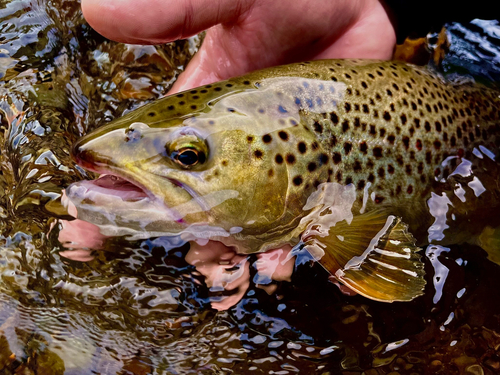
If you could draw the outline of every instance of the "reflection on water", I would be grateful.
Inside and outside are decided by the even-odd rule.
[[[490,262],[480,248],[471,245],[429,246],[426,250],[427,287],[424,296],[408,303],[381,304],[359,296],[346,297],[335,284],[325,282],[325,270],[306,261],[296,267],[290,283],[288,268],[279,278],[275,269],[292,266],[284,262],[287,251],[247,257],[223,253],[226,263],[192,255],[203,250],[203,245],[188,247],[163,238],[132,241],[91,237],[84,234],[81,239],[60,237],[69,224],[95,232],[70,218],[58,202],[63,186],[90,176],[69,159],[70,146],[83,134],[165,92],[198,43],[196,39],[158,47],[128,46],[105,41],[84,23],[76,3],[59,0],[51,3],[20,1],[0,2],[0,297],[0,373],[78,374],[219,373],[362,373],[479,373],[492,374],[500,371],[500,299],[498,266]],[[487,79],[498,78],[499,28],[495,22],[476,21],[470,25],[452,25],[452,52],[443,65],[450,72],[467,72]],[[446,225],[448,203],[436,195],[429,205],[436,222],[427,235],[441,237]],[[454,189],[457,199],[480,193],[481,186],[461,175]],[[243,299],[226,311],[214,311],[214,303],[226,300],[223,293]],[[222,276],[213,280],[203,276],[211,266]],[[242,272],[249,278],[232,278]],[[82,247],[72,243],[87,240]]]

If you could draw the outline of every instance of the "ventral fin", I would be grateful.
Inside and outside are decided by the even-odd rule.
[[[410,301],[422,294],[426,283],[424,276],[424,265],[418,252],[420,248],[415,245],[415,239],[408,231],[408,227],[399,217],[386,215],[381,212],[370,212],[353,218],[350,224],[345,221],[337,223],[330,228],[327,236],[313,236],[309,238],[303,238],[304,246],[320,264],[338,280],[351,289],[368,298],[383,302]],[[326,233],[322,230],[314,233]]]

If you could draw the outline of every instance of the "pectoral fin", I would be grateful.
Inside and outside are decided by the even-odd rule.
[[[480,235],[478,243],[488,254],[488,258],[496,264],[500,265],[500,227],[493,228],[489,226],[486,226]]]
[[[409,301],[423,294],[423,290],[426,282],[424,278],[424,265],[418,253],[420,248],[415,245],[415,240],[408,230],[408,226],[398,217],[385,215],[378,212],[374,212],[354,217],[350,225],[345,221],[341,222],[330,228],[327,236],[323,237],[315,236],[305,240],[305,248],[338,280],[361,295],[374,300],[386,302],[401,301]]]

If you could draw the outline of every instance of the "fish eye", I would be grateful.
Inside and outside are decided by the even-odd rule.
[[[209,148],[206,140],[199,136],[195,130],[188,128],[183,128],[177,132],[172,134],[172,139],[165,144],[165,154],[171,161],[185,169],[197,168],[204,163],[205,163],[208,158],[209,152]]]
[[[197,150],[193,148],[184,148],[174,153],[173,157],[175,161],[179,164],[184,167],[191,167],[196,165],[199,163],[204,163],[205,159],[204,153]]]

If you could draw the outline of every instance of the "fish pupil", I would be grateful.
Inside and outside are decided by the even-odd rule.
[[[198,163],[199,162],[199,158],[198,154],[195,150],[189,149],[179,152],[176,158],[179,163],[186,166],[192,166]]]

